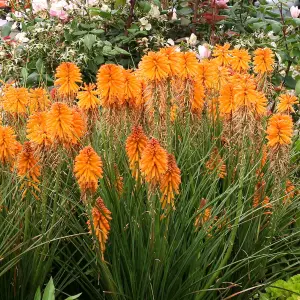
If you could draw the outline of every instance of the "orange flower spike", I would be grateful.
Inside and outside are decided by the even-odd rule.
[[[5,89],[3,105],[4,110],[10,113],[23,114],[27,113],[27,108],[29,101],[29,94],[27,89],[25,88],[17,88],[10,86],[6,89]]]
[[[203,213],[199,213],[205,206],[207,204],[207,200],[203,198],[202,198],[200,202],[200,204],[198,210],[197,209],[198,214],[195,220],[194,225],[197,228],[206,223],[211,217],[211,213],[212,209],[211,207],[207,207],[204,211]]]
[[[153,139],[149,140],[142,154],[140,163],[141,169],[142,174],[144,175],[147,182],[155,184],[159,182],[163,174],[167,171],[168,165],[168,156],[166,150],[161,147],[159,143],[156,139],[152,138]]]
[[[72,110],[72,134],[70,137],[70,142],[73,144],[77,144],[81,137],[82,138],[83,137],[85,133],[87,128],[85,119],[81,111],[76,107],[75,106]]]
[[[184,54],[181,52],[179,50],[178,52],[176,47],[169,47],[165,48],[161,48],[159,52],[167,56],[169,63],[170,70],[170,74],[172,77],[181,75],[180,74],[181,68],[185,61],[184,60]]]
[[[174,103],[174,104],[171,105],[170,112],[170,120],[172,123],[175,122],[175,121],[177,117],[178,105]]]
[[[77,97],[79,101],[78,102],[78,107],[84,110],[84,111],[95,110],[100,106],[100,99],[96,96],[98,95],[98,91],[94,89],[96,89],[96,85],[91,83],[88,84],[84,83],[84,88],[83,86],[82,91],[78,92]]]
[[[268,123],[267,132],[268,146],[271,147],[278,147],[278,146],[291,144],[291,140],[293,131],[293,123],[292,118],[288,115],[275,114],[270,118]]]
[[[193,83],[193,94],[191,98],[191,106],[192,112],[197,113],[201,113],[203,109],[205,103],[204,98],[205,100],[205,90],[203,84],[200,82],[202,81],[194,80]]]
[[[179,75],[182,79],[189,79],[194,78],[196,77],[198,73],[198,69],[199,63],[197,59],[196,54],[193,52],[186,52],[182,54],[182,58],[181,67]]]
[[[110,230],[110,221],[112,220],[111,213],[107,208],[104,203],[102,199],[99,197],[96,201],[96,203],[92,210],[92,216],[93,228],[95,232],[95,234],[98,239],[100,245],[100,249],[102,253],[102,260],[104,260],[104,253],[106,248],[106,244]],[[89,233],[92,234],[92,228],[90,220],[87,222],[89,230]]]
[[[133,177],[137,179],[138,177],[138,171],[140,168],[140,162],[142,153],[144,150],[147,144],[148,140],[147,136],[145,135],[141,126],[137,126],[133,127],[132,131],[129,137],[127,138],[126,143],[126,152],[129,159],[130,167]]]
[[[101,105],[105,107],[111,107],[115,105],[121,105],[124,100],[124,90],[125,86],[124,73],[123,74],[124,69],[120,66],[112,64],[107,64],[101,66],[97,74],[97,85],[101,100]]]
[[[74,63],[68,62],[63,62],[57,67],[55,76],[56,78],[54,85],[59,87],[58,88],[58,93],[63,96],[72,96],[77,93],[80,87],[77,83],[82,83],[82,78],[80,70]]]
[[[163,210],[164,209],[168,206],[172,206],[173,210],[175,208],[174,202],[175,194],[179,194],[179,188],[181,181],[180,170],[177,165],[176,162],[174,155],[170,154],[168,154],[168,164],[166,173],[162,176],[160,183],[160,189],[162,194],[161,201]]]
[[[225,67],[229,65],[231,56],[231,54],[230,56],[231,50],[229,50],[230,46],[231,45],[227,43],[222,46],[217,44],[212,54],[212,56],[216,57],[216,62],[221,66],[225,66]]]
[[[234,88],[234,84],[230,83],[228,83],[222,87],[220,91],[219,102],[219,107],[221,116],[229,115],[233,113],[234,112],[236,108],[236,104],[234,100],[235,90]]]
[[[124,99],[126,103],[128,103],[129,106],[134,107],[138,105],[138,101],[136,99],[141,93],[141,84],[139,79],[138,78],[132,70],[123,70],[123,75],[125,80],[124,89]]]
[[[0,161],[2,164],[11,163],[15,156],[16,144],[17,146],[16,136],[13,129],[11,127],[1,126],[0,127]]]
[[[285,194],[285,198],[284,196],[283,202],[284,204],[288,204],[295,195],[296,194],[295,187],[290,180],[287,180],[286,183]]]
[[[293,106],[294,105],[298,104],[298,100],[296,96],[288,94],[281,94],[278,99],[279,99],[280,102],[279,103],[277,106],[277,112],[282,113],[286,113],[288,114],[295,113]]]
[[[217,148],[215,148],[212,152],[209,159],[206,164],[206,168],[212,172],[217,169],[217,173],[218,177],[222,179],[226,177],[227,173],[227,170],[226,165],[223,160]]]
[[[235,49],[231,51],[232,56],[230,59],[230,64],[233,70],[237,72],[241,72],[246,71],[249,69],[249,63],[251,59],[251,58],[246,49]]]
[[[101,159],[91,146],[87,146],[81,150],[75,159],[74,169],[74,173],[82,193],[89,191],[95,193],[97,189],[98,185],[98,180],[103,177],[102,161]]]
[[[50,106],[51,103],[50,102],[49,98],[45,89],[41,88],[37,88],[35,89],[30,89],[29,94],[29,104],[30,112],[43,111],[47,110]]]
[[[272,210],[273,206],[271,202],[270,204],[270,199],[267,195],[262,202],[262,206],[264,209],[264,214],[266,215],[270,215],[272,214]]]
[[[139,68],[141,72],[143,77],[148,80],[153,81],[159,82],[167,79],[171,72],[170,68],[170,64],[167,55],[163,53],[159,52],[149,52],[148,54],[144,56],[139,64]]]
[[[52,140],[49,134],[47,124],[47,112],[36,112],[36,113],[30,116],[27,123],[27,137],[31,142],[41,146],[49,146],[52,144]]]
[[[250,108],[256,103],[258,94],[257,95],[256,86],[252,81],[241,81],[239,85],[235,86],[235,92],[234,101],[236,105],[236,108]]]
[[[60,102],[57,102],[53,103],[50,111],[48,112],[46,125],[50,136],[53,141],[57,139],[61,142],[69,142],[70,138],[74,135],[72,133],[73,119],[73,115],[72,110],[65,104]]]
[[[257,115],[260,116],[265,116],[267,113],[267,102],[268,102],[266,97],[265,97],[264,93],[260,92],[257,92],[257,96],[256,100],[254,104],[254,109]]]
[[[207,88],[211,88],[215,86],[216,86],[218,79],[217,81],[218,76],[218,72],[217,67],[215,63],[212,63],[208,60],[202,60],[198,65],[198,71],[196,80],[199,80],[202,84],[204,86]]]
[[[33,148],[32,147],[30,142],[25,142],[23,146],[23,151],[19,154],[17,168],[19,177],[27,178],[27,179],[36,183],[39,183],[39,178],[41,174],[40,172],[41,168],[38,164],[38,159],[35,157]]]
[[[257,73],[264,73],[273,71],[274,59],[274,54],[271,49],[267,48],[258,48],[258,49],[254,51],[254,55],[255,55],[253,60],[254,64],[254,71]]]

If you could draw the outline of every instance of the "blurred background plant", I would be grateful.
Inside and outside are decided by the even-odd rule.
[[[252,2],[240,0],[236,1],[221,0],[203,1],[196,0],[192,1],[177,0],[171,1],[144,1],[138,0],[132,1],[84,1],[78,0],[66,1],[62,0],[48,3],[33,0],[32,6],[14,6],[16,10],[7,16],[9,22],[2,27],[2,39],[0,45],[0,55],[2,63],[1,78],[6,80],[16,74],[29,85],[36,85],[41,77],[52,86],[53,80],[50,75],[61,61],[75,61],[84,72],[84,78],[88,81],[94,80],[97,69],[104,63],[114,61],[126,67],[135,67],[140,60],[142,54],[166,45],[185,44],[187,48],[196,49],[201,56],[204,45],[209,49],[210,45],[218,43],[232,42],[237,47],[246,47],[251,50],[257,47],[270,47],[276,54],[277,66],[276,75],[273,79],[273,84],[279,88],[285,86],[300,92],[299,69],[300,46],[298,40],[300,20],[296,4],[285,0]],[[22,31],[14,37],[8,37],[12,29],[16,30],[19,23]]]

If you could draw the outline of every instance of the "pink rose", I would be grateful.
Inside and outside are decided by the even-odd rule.
[[[198,48],[199,56],[197,56],[201,59],[208,58],[211,54],[211,52],[207,44],[203,44],[205,45],[199,45]]]

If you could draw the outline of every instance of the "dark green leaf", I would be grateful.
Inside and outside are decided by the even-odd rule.
[[[151,9],[151,4],[147,1],[139,1],[138,4],[139,8],[145,13],[148,13]]]
[[[100,65],[104,63],[104,61],[105,61],[103,56],[98,56],[95,58],[95,63],[96,61],[97,65]]]
[[[293,89],[295,89],[296,83],[295,79],[292,78],[294,77],[288,76],[287,76],[285,80],[285,85],[290,88]]]
[[[43,60],[40,58],[39,58],[36,63],[36,68],[37,70],[41,75],[44,71],[44,67]]]
[[[104,32],[104,30],[102,29],[94,29],[90,32],[93,34],[103,34]]]
[[[182,17],[181,20],[181,25],[184,26],[188,26],[191,22],[189,19]]]
[[[27,84],[31,86],[37,84],[40,76],[39,75],[37,72],[34,72],[30,74],[27,78]]]
[[[130,55],[130,53],[123,49],[115,46],[114,48],[119,54]]]
[[[115,0],[115,7],[119,7],[125,5],[126,4],[126,0]]]
[[[74,37],[75,36],[78,36],[83,35],[87,33],[86,31],[77,31],[73,32]]]
[[[177,9],[177,14],[180,15],[188,15],[192,13],[194,11],[189,7],[184,7],[182,8],[178,10]]]
[[[27,68],[25,67],[23,67],[21,71],[21,76],[24,80],[26,82],[27,81],[28,73]]]
[[[103,18],[107,19],[111,19],[111,13],[109,12],[99,11],[99,15]]]

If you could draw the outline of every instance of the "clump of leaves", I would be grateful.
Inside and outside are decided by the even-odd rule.
[[[279,299],[294,300],[300,299],[300,274],[299,274],[292,277],[286,281],[282,280],[279,280],[270,286],[266,288],[266,293],[260,295],[260,300],[275,300]]]

